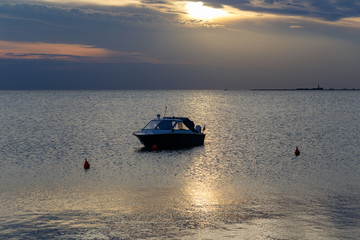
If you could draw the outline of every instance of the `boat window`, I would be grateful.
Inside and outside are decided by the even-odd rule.
[[[183,122],[179,121],[179,123],[178,121],[174,128],[176,130],[189,130],[189,129]]]
[[[160,122],[156,128],[156,129],[163,130],[171,130],[173,127],[173,121],[164,120]]]
[[[144,128],[145,129],[155,129],[156,128],[160,121],[161,120],[153,120],[149,122]]]

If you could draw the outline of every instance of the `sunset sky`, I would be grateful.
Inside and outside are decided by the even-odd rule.
[[[326,88],[360,88],[360,0],[229,0],[193,1],[140,0],[0,0],[0,89],[223,89],[282,88],[315,87],[319,84]]]

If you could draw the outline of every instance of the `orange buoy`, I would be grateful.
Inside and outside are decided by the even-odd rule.
[[[299,147],[296,147],[295,154],[297,156],[301,155],[300,154],[300,152],[298,148]]]
[[[156,151],[157,149],[158,151],[158,148],[156,144],[155,143],[152,147],[152,150]]]
[[[84,169],[89,169],[90,167],[90,165],[88,161],[87,162],[87,158],[85,158]]]

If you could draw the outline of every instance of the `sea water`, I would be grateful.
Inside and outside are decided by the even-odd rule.
[[[0,91],[0,239],[360,239],[360,91],[205,91]],[[132,132],[139,130],[158,114],[164,115],[166,106],[166,116],[179,116],[188,117],[201,126],[206,126],[206,137],[204,146],[180,150],[146,151]],[[83,167],[85,157],[91,163],[90,169],[85,171]],[[301,150],[300,156],[296,157],[294,153],[296,146]]]

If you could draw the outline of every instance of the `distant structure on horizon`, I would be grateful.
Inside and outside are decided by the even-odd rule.
[[[308,88],[297,88],[294,90],[324,90],[324,88],[320,87],[320,85],[319,83],[317,88],[310,88],[312,89]]]

